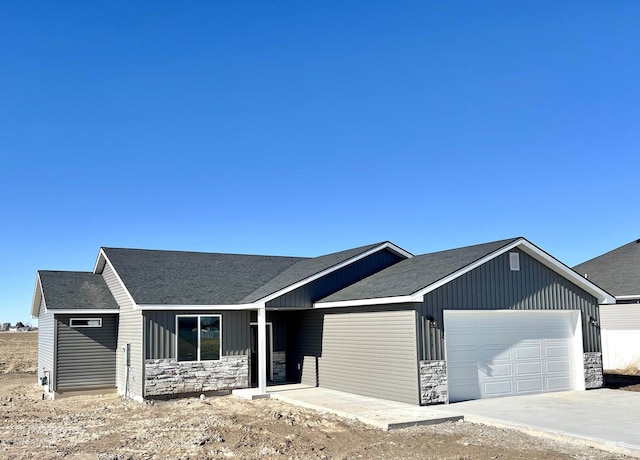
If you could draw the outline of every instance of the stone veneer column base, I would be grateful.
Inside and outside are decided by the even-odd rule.
[[[584,362],[585,386],[586,389],[594,389],[603,387],[604,383],[602,353],[598,352],[588,352],[584,354],[583,360]]]
[[[448,403],[448,386],[446,361],[420,361],[420,405],[426,405],[444,403]]]
[[[157,396],[174,394],[228,390],[239,388],[247,388],[249,384],[249,360],[247,355],[241,356],[223,356],[220,360],[195,362],[179,362],[175,359],[153,359],[145,361],[145,396]]]

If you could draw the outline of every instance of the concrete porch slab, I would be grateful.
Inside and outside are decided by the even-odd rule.
[[[345,418],[354,419],[371,426],[384,430],[400,429],[412,426],[436,424],[445,422],[463,420],[463,415],[441,412],[434,406],[425,407],[353,394],[322,388],[308,386],[301,384],[271,386],[267,390],[271,397],[290,404],[315,410],[322,413],[331,413]]]
[[[260,392],[257,388],[246,388],[244,389],[236,389],[232,390],[232,395],[241,398],[250,400],[265,399],[270,399],[270,393],[264,393]]]

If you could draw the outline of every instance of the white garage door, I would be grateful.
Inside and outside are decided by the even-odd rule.
[[[508,311],[444,311],[445,338],[450,402],[484,398],[578,389],[584,389],[584,375],[582,360],[582,332],[579,311]]]

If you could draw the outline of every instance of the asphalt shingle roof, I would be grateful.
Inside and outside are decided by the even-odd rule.
[[[289,286],[362,253],[380,244],[379,243],[312,258],[173,251],[113,248],[103,248],[106,255],[134,299],[139,304],[176,305],[233,305],[253,302]]]
[[[88,272],[54,271],[41,271],[39,273],[41,285],[47,309],[51,310],[62,309],[66,310],[83,309],[105,310],[118,309],[118,306],[110,291],[101,275]]]
[[[581,275],[588,274],[588,279],[615,296],[640,296],[640,240],[636,240],[613,250],[602,255],[589,260],[572,268]]]
[[[404,260],[324,298],[319,302],[343,301],[363,299],[405,296],[412,294],[459,270],[493,252],[515,241],[520,238],[513,238],[505,240],[415,256]]]
[[[137,249],[103,248],[106,255],[134,299],[139,304],[194,305],[230,305],[242,303],[242,299],[286,269],[303,259],[299,257],[288,257],[211,253]]]

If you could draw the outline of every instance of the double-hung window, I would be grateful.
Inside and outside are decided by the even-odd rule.
[[[219,360],[221,356],[222,320],[221,315],[185,315],[176,317],[177,327],[177,357],[178,361],[194,361]]]

